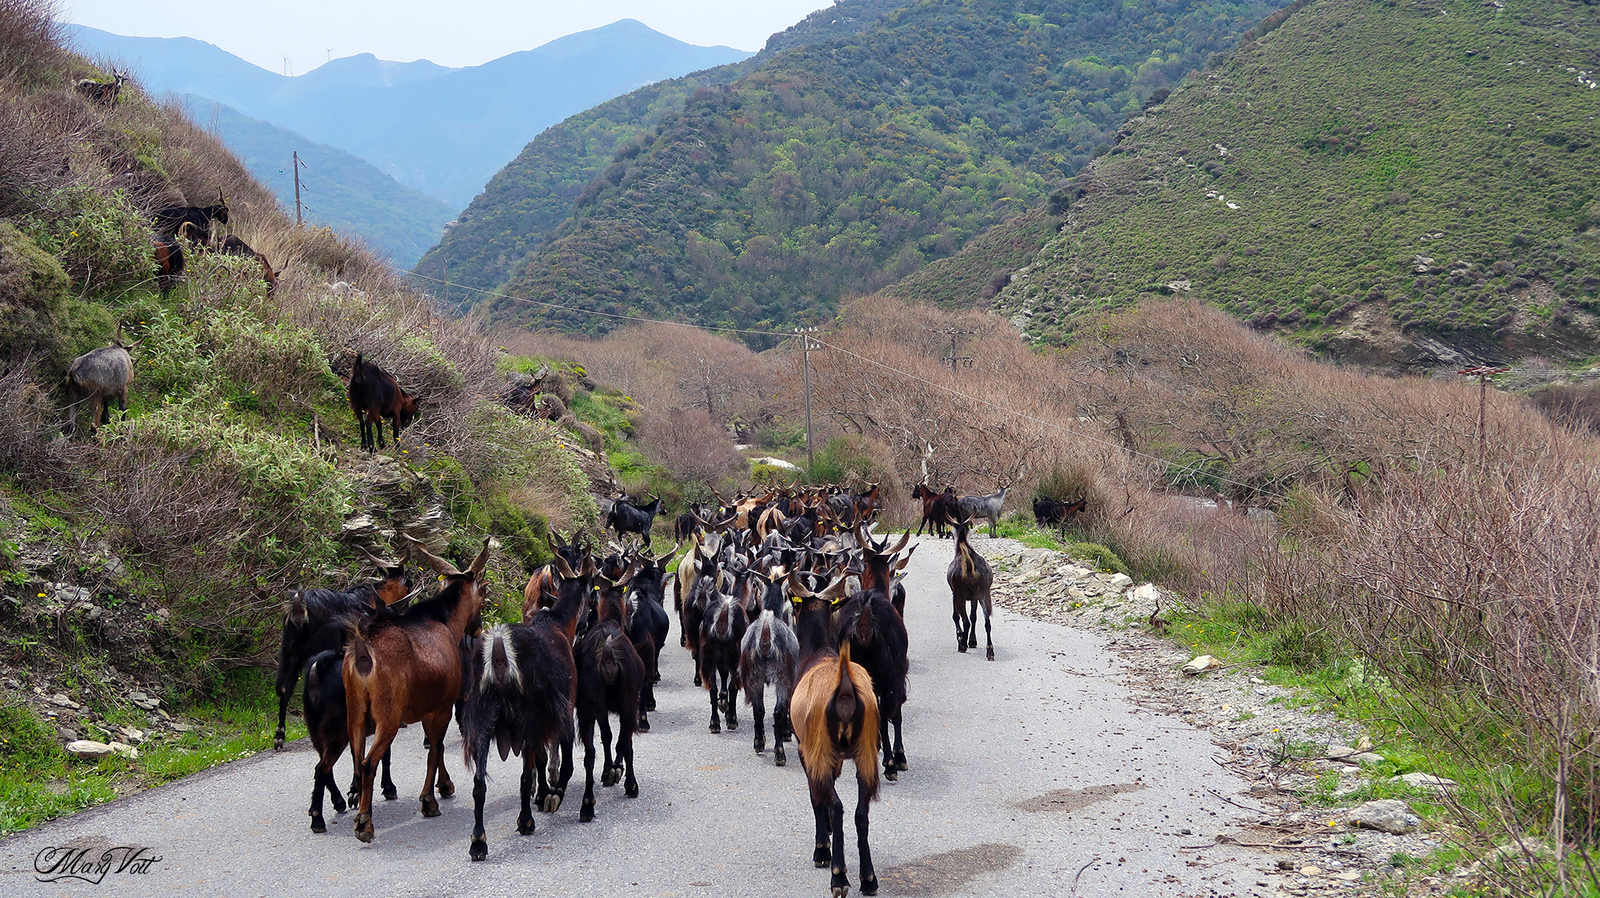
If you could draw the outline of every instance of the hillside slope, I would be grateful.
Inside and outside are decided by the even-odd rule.
[[[777,53],[823,40],[848,36],[873,26],[883,14],[905,5],[908,0],[851,0],[820,11],[770,38],[766,47],[752,58],[648,85],[571,117],[541,132],[510,164],[496,174],[434,248],[430,249],[415,269],[418,274],[470,288],[454,294],[442,286],[436,292],[449,295],[452,305],[465,309],[480,300],[480,291],[498,290],[542,243],[545,236],[565,220],[583,189],[605,169],[616,153],[656,126],[667,113],[680,111],[689,98],[704,88],[732,82]]]
[[[1068,341],[1086,314],[1181,293],[1218,306],[1258,327],[1280,330],[1341,359],[1424,366],[1496,362],[1532,354],[1583,358],[1600,348],[1594,313],[1600,309],[1600,74],[1600,6],[1562,0],[1400,0],[1315,0],[1238,49],[1226,65],[1192,81],[1130,128],[1131,134],[1058,198],[1071,206],[1066,229],[1014,277],[994,306],[1043,341]]]
[[[455,211],[442,201],[401,184],[358,157],[229,108],[191,95],[184,99],[192,117],[210,127],[241,160],[252,175],[292,209],[295,191],[292,163],[296,151],[302,163],[302,193],[306,221],[358,238],[399,267],[409,268],[436,239]]]
[[[287,77],[257,68],[213,46],[189,39],[128,38],[81,26],[68,26],[76,47],[130,66],[147,91],[199,95],[363,158],[402,183],[462,209],[536,133],[561,119],[647,83],[742,59],[749,54],[726,47],[696,47],[658,33],[631,19],[572,35],[477,66],[451,69],[423,60],[406,63],[384,61],[367,54],[334,60],[298,77]]]
[[[640,312],[743,327],[776,328],[832,308],[842,296],[874,290],[956,250],[980,231],[1023,211],[1111,142],[1121,122],[1153,92],[1177,81],[1273,8],[1262,2],[1152,2],[1104,4],[931,0],[892,11],[863,31],[778,53],[733,84],[698,93],[639,143],[628,144],[579,198],[573,212],[508,286],[512,293],[555,304],[571,301],[605,312]],[[489,303],[493,321],[579,329],[604,328],[604,322],[574,311],[534,312],[524,303]]]

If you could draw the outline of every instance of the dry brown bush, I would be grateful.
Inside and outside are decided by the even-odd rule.
[[[743,471],[746,464],[735,450],[726,428],[701,409],[673,408],[663,413],[647,412],[639,430],[639,443],[651,460],[661,465],[677,480],[686,483],[722,484],[726,479]]]
[[[61,49],[61,29],[56,20],[57,4],[51,0],[0,0],[0,79],[29,87],[59,84],[65,79],[71,58]]]

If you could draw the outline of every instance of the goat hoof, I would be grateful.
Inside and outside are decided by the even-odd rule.
[[[423,800],[421,807],[422,816],[430,818],[440,816],[441,812],[437,800]]]
[[[833,886],[831,891],[833,898],[847,898],[849,891],[848,885],[843,886]]]
[[[994,649],[991,647],[987,649],[987,660],[991,661],[995,661],[995,656]]]
[[[755,738],[753,743],[755,753],[760,754],[765,751],[765,740],[763,734],[758,733]]]
[[[895,767],[891,764],[884,770],[884,778],[889,781],[894,782],[898,780],[898,772]]]
[[[534,834],[536,826],[532,816],[518,818],[518,835],[527,836]]]
[[[382,790],[382,798],[387,801],[397,800],[398,796],[397,788],[392,787]]]
[[[327,829],[325,822],[322,817],[314,817],[311,822],[310,827],[313,833],[321,834],[326,833]]]
[[[281,731],[276,732],[274,737],[273,748],[279,751],[283,750],[285,745],[285,733]]]
[[[330,792],[329,796],[331,800],[335,814],[341,814],[345,812],[347,805],[343,797],[335,792]]]
[[[697,687],[702,687],[703,683],[701,677],[697,674],[694,678],[693,685]]]
[[[894,762],[896,770],[907,770],[908,768],[906,758],[902,755],[897,754]]]
[[[958,652],[963,653],[967,653],[967,648],[964,642],[958,641]]]
[[[646,702],[643,710],[648,711],[653,711],[657,709],[657,703],[652,699]]]
[[[878,888],[878,884],[875,874],[862,877],[860,888],[862,895],[876,895]]]
[[[827,866],[829,862],[829,850],[827,844],[818,844],[815,849],[813,859],[814,866],[817,868],[822,868]]]
[[[642,733],[646,733],[650,731],[650,725],[648,719],[642,715],[641,715],[638,720],[636,727],[636,732]]]
[[[445,799],[452,799],[455,793],[455,788],[452,781],[440,781],[437,786],[439,797]],[[384,797],[389,798],[387,790]]]
[[[786,755],[780,742],[775,748],[774,757],[775,766],[781,767],[786,766]]]
[[[592,822],[594,819],[594,806],[592,802],[585,802],[580,811],[580,822]]]
[[[736,719],[730,717],[727,722],[727,729],[731,731],[736,731],[738,727],[738,723]]]
[[[370,816],[366,814],[357,815],[354,825],[355,832],[358,839],[365,843],[369,843],[373,841],[374,835],[374,830]]]
[[[720,723],[714,719],[710,724],[709,728],[709,732],[713,734],[720,734],[722,730]]]
[[[637,782],[633,782],[625,787],[624,793],[627,798],[637,798],[639,794],[639,790]]]
[[[603,774],[601,782],[603,787],[614,787],[619,781],[616,771],[612,768],[607,768]]]
[[[554,813],[558,811],[563,797],[555,792],[545,797],[542,808],[545,813]]]
[[[486,841],[477,838],[473,838],[469,851],[469,856],[470,860],[475,862],[484,860],[487,856],[487,848]]]

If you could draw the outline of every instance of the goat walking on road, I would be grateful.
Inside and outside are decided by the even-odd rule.
[[[956,541],[955,555],[947,570],[947,581],[952,591],[953,613],[959,652],[965,653],[968,649],[976,647],[976,620],[978,605],[982,604],[987,643],[987,659],[991,661],[995,659],[991,631],[992,602],[991,591],[993,578],[992,571],[986,560],[971,547],[969,542],[970,520],[960,517],[954,524]]]
[[[754,723],[754,750],[758,755],[765,750],[765,687],[770,684],[775,690],[773,716],[774,764],[778,766],[786,766],[784,743],[790,728],[790,706],[797,676],[799,645],[791,622],[792,612],[784,592],[785,570],[776,568],[766,585],[758,618],[748,628],[742,641],[739,662],[739,675],[746,699],[751,704]]]
[[[874,896],[878,887],[868,842],[870,802],[877,797],[879,785],[878,761],[879,710],[871,678],[864,667],[851,661],[850,643],[841,644],[832,622],[833,605],[842,600],[846,582],[842,578],[818,595],[791,581],[797,610],[796,627],[801,653],[800,676],[791,704],[791,715],[815,819],[814,866],[831,866],[831,894],[837,898],[848,895],[849,881],[845,867],[842,804],[835,785],[847,757],[855,763],[858,799],[854,815],[858,846],[861,893]]]

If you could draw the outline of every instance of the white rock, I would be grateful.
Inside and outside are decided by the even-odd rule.
[[[123,742],[118,741],[114,741],[109,744],[110,748],[114,753],[123,755],[132,759],[136,759],[140,756],[138,750],[133,746]]]
[[[1153,584],[1147,583],[1134,588],[1129,598],[1137,602],[1153,602],[1158,600],[1160,595],[1159,589]]]
[[[1183,667],[1182,671],[1184,675],[1193,676],[1224,667],[1223,662],[1211,655],[1202,655],[1195,658]]]
[[[1455,781],[1423,772],[1413,772],[1392,778],[1415,788],[1441,792],[1457,785]]]
[[[80,739],[69,743],[66,747],[67,752],[78,758],[89,759],[98,759],[121,753],[131,758],[138,758],[137,749],[125,743],[115,741],[109,744],[97,741]]]
[[[1350,825],[1397,834],[1407,834],[1420,830],[1421,820],[1411,812],[1405,802],[1391,799],[1369,801],[1349,812],[1346,819]]]
[[[1133,584],[1132,578],[1125,574],[1118,573],[1112,576],[1106,581],[1111,588],[1120,590],[1125,589]]]

